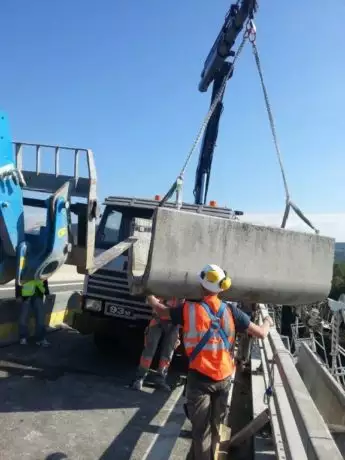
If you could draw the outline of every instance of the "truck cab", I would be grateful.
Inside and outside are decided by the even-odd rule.
[[[93,334],[97,346],[102,348],[109,343],[109,339],[119,339],[124,338],[142,342],[144,331],[152,315],[151,307],[146,303],[145,297],[130,295],[127,274],[128,255],[127,251],[91,275],[85,275],[82,299],[82,313],[76,316],[75,328],[82,333]],[[159,205],[160,199],[159,195],[154,199],[142,199],[127,197],[111,196],[106,199],[104,204],[105,208],[96,232],[96,241],[95,256],[129,237],[131,232],[132,224],[135,218],[152,219],[155,208]],[[182,210],[205,213],[221,217],[236,218],[234,212],[227,208],[218,208],[213,201],[210,206],[183,204]],[[168,203],[164,206],[175,207],[175,203]]]

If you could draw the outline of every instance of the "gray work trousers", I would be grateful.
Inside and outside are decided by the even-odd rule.
[[[192,443],[191,448],[187,456],[187,460],[213,460],[213,454],[218,437],[220,425],[224,422],[227,412],[228,397],[231,384],[231,376],[221,381],[215,381],[207,380],[193,372],[188,372],[186,393],[187,403],[187,412],[192,425]]]
[[[159,363],[159,372],[162,376],[166,375],[174,353],[179,334],[179,326],[175,326],[169,321],[160,321],[156,324],[150,325],[147,329],[145,341],[145,346],[140,361],[140,365],[136,376],[142,378],[146,377],[157,349],[160,340],[163,334],[164,335]]]

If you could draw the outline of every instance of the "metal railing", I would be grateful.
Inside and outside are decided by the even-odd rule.
[[[71,254],[67,263],[77,266],[83,273],[94,265],[94,255],[96,224],[96,219],[98,210],[97,197],[97,174],[92,150],[83,148],[24,142],[14,142],[13,146],[15,154],[17,168],[23,175],[25,182],[23,189],[32,192],[55,194],[67,181],[70,185],[69,192],[71,197],[81,198],[85,200],[79,203],[78,222],[79,232],[83,237],[83,244],[79,246],[79,237],[77,246],[73,246]],[[64,151],[68,153],[68,165],[73,173],[69,174],[61,172],[61,155]],[[24,169],[23,160],[29,156],[34,150],[35,156],[32,163],[33,169]],[[52,161],[46,167],[42,167],[42,158],[47,156],[50,152],[53,156]],[[81,174],[80,156],[86,157],[86,174]],[[40,199],[33,199],[26,197],[24,204],[30,203],[30,205],[39,206]]]
[[[334,441],[330,432],[320,413],[317,409],[301,377],[296,368],[292,354],[286,349],[276,328],[272,328],[266,339],[261,341],[261,351],[262,361],[268,396],[268,404],[274,440],[280,450],[277,454],[278,458],[284,458],[297,460],[308,459],[328,460],[329,458],[342,460],[342,456]],[[260,322],[269,313],[265,305],[260,304],[259,309]],[[317,432],[314,430],[317,425]],[[322,443],[319,442],[322,437]]]

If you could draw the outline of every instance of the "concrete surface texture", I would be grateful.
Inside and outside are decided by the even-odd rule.
[[[20,458],[26,460],[177,460],[184,459],[190,445],[190,425],[184,416],[182,386],[177,387],[170,393],[155,391],[149,381],[142,394],[129,389],[129,385],[134,377],[140,352],[116,340],[116,346],[106,353],[97,351],[90,336],[83,336],[69,328],[63,328],[48,335],[53,347],[44,349],[31,345],[27,346],[13,345],[0,348],[0,424],[1,428],[0,447],[0,460],[16,460]],[[340,460],[332,438],[320,416],[295,368],[290,355],[280,343],[280,348],[275,347],[275,352],[282,362],[285,358],[290,366],[285,377],[291,386],[292,409],[298,405],[298,420],[306,434],[305,441],[309,459],[326,460],[330,458]],[[232,398],[230,414],[239,426],[231,425],[235,432],[249,422],[241,419],[251,403],[248,392],[243,396],[245,382],[241,381]],[[231,454],[231,460],[248,460],[252,457],[244,454],[245,448]],[[169,374],[170,383],[174,383],[177,377],[172,368]]]
[[[325,365],[311,350],[308,345],[302,343],[299,352],[296,366],[314,402],[325,421],[330,426],[335,426],[342,427],[342,432],[333,435],[342,454],[345,459],[345,391],[341,386],[331,375],[328,371]]]
[[[130,288],[133,295],[142,293],[143,276],[150,256],[150,247],[152,236],[152,220],[140,218],[136,218],[132,231],[133,236],[137,238],[137,242],[135,244],[129,251],[128,276]]]
[[[285,347],[277,331],[274,327],[270,332],[268,339],[271,346],[277,367],[288,398],[288,402],[292,411],[300,435],[308,458],[310,460],[327,460],[331,458],[334,460],[342,460],[343,458],[338,448],[324,419],[315,404],[295,366],[292,355]]]
[[[197,274],[205,264],[215,263],[227,270],[233,281],[232,289],[225,294],[225,298],[288,305],[310,303],[322,300],[328,295],[331,285],[334,255],[334,240],[327,237],[268,227],[263,227],[241,222],[187,212],[180,212],[174,209],[158,208],[155,215],[151,241],[145,233],[136,232],[136,236],[142,241],[135,245],[132,252],[131,264],[136,270],[135,275],[139,276],[140,266],[144,269],[148,244],[150,248],[148,260],[142,282],[143,290],[159,295],[195,298],[200,296],[200,291]]]
[[[263,348],[260,353],[265,355],[267,360],[263,365],[264,371],[267,365],[267,371],[272,373],[274,409],[278,418],[272,413],[272,424],[274,432],[279,433],[274,427],[278,419],[282,438],[277,438],[277,445],[285,438],[288,451],[286,458],[297,459],[307,458],[309,460],[326,460],[333,459],[341,460],[342,456],[322,416],[318,410],[296,368],[293,357],[284,344],[276,328],[272,328],[266,339],[262,341]],[[268,313],[267,306],[260,304],[259,308],[261,324]],[[269,363],[273,363],[273,369],[269,371]]]
[[[23,347],[16,345],[0,349],[0,427],[0,460],[139,460],[182,460],[190,447],[190,425],[186,421],[182,405],[184,401],[182,394],[183,386],[179,386],[171,393],[157,391],[148,383],[143,392],[136,392],[128,387],[135,374],[138,357],[127,353],[119,345],[108,355],[100,354],[94,346],[91,338],[66,329],[48,335],[53,347],[49,349],[41,349],[33,346]]]
[[[110,344],[107,352],[98,352],[91,337],[81,335],[68,327],[47,335],[52,347],[44,349],[31,345],[26,347],[15,345],[0,348],[0,424],[1,428],[0,445],[0,460],[184,460],[191,445],[191,426],[184,413],[183,406],[185,399],[180,379],[179,365],[176,360],[168,373],[168,381],[173,387],[172,393],[156,390],[153,385],[155,372],[149,376],[142,393],[133,390],[129,387],[135,375],[140,356],[141,348],[134,349],[125,342],[115,341],[112,348]],[[230,405],[230,425],[234,434],[249,422],[251,414],[250,378],[245,374],[236,373]],[[231,460],[252,460],[250,440],[246,446],[242,446],[231,453]]]

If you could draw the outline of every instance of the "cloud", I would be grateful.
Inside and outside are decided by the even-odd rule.
[[[320,230],[321,235],[329,236],[335,238],[337,242],[345,242],[345,213],[335,213],[333,214],[306,214],[306,216],[316,228]],[[279,227],[282,219],[283,214],[273,213],[271,214],[246,214],[240,218],[242,221],[254,223],[260,225]],[[291,211],[287,223],[286,228],[293,230],[307,232],[314,232],[302,220]]]

